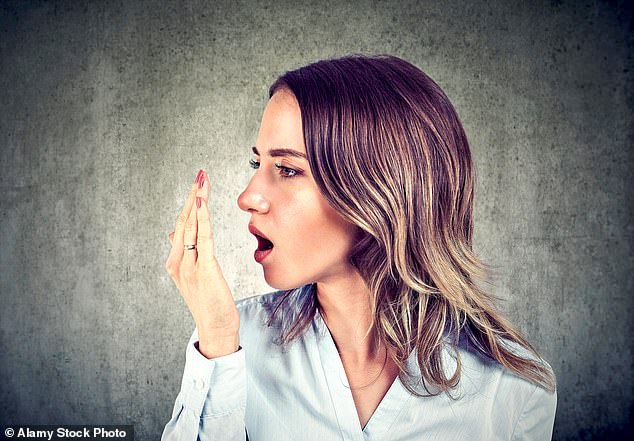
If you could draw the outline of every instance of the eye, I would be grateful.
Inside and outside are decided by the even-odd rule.
[[[259,169],[260,165],[260,162],[254,159],[250,159],[249,162],[250,167],[254,169]]]
[[[280,170],[280,175],[284,178],[293,178],[293,177],[301,175],[301,171],[297,170],[287,167],[281,165],[275,164],[276,169]]]

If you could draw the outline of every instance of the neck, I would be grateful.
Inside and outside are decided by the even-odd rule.
[[[342,358],[346,358],[356,363],[362,363],[371,362],[379,358],[383,360],[385,348],[379,347],[375,333],[370,328],[371,321],[370,300],[370,290],[356,270],[351,272],[344,278],[317,283],[317,297],[321,313]]]

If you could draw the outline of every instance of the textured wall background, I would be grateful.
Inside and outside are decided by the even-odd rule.
[[[497,268],[496,293],[505,299],[504,308],[555,369],[559,382],[559,404],[554,439],[618,439],[632,429],[633,381],[633,212],[631,203],[633,183],[633,54],[632,11],[619,2],[587,1],[390,2],[378,1],[251,2],[234,0],[213,2],[115,1],[77,2],[0,2],[0,270],[0,424],[135,424],[138,440],[157,440],[169,417],[180,383],[186,342],[194,322],[163,267],[169,251],[168,235],[199,167],[207,169],[214,184],[212,203],[218,256],[237,298],[269,291],[251,254],[256,244],[246,230],[248,216],[237,209],[236,198],[251,174],[248,164],[270,82],[283,71],[317,59],[351,52],[392,53],[415,63],[437,81],[453,101],[469,135],[478,168],[476,207],[476,249]]]

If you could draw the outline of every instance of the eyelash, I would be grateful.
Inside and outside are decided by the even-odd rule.
[[[297,170],[291,168],[276,164],[274,164],[275,168],[280,171],[280,176],[285,179],[289,178],[293,178],[301,175],[302,173],[301,171]],[[260,162],[250,158],[249,163],[252,169],[259,169],[260,166]]]

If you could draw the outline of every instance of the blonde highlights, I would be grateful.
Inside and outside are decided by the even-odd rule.
[[[424,384],[448,393],[460,380],[460,358],[456,349],[459,338],[466,338],[471,346],[482,355],[496,361],[516,374],[548,390],[556,388],[554,375],[532,347],[496,309],[493,297],[479,287],[478,282],[486,279],[489,269],[472,251],[473,223],[474,169],[467,139],[453,106],[436,83],[412,64],[392,56],[348,56],[339,59],[325,60],[285,73],[270,87],[270,96],[283,89],[294,94],[300,106],[307,154],[313,176],[324,197],[346,219],[357,226],[361,234],[349,257],[369,287],[374,331],[381,342],[386,344],[404,385],[416,395],[407,366],[408,356],[415,350]],[[312,319],[318,308],[314,299],[308,299],[293,319],[281,328],[283,343],[300,336]],[[446,373],[442,353],[447,347],[455,349],[457,368],[451,375]],[[289,296],[282,296],[271,312],[271,324],[284,308]],[[519,355],[513,345],[526,349],[531,356]]]

